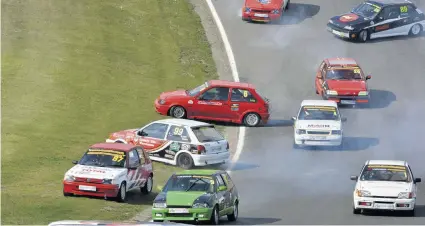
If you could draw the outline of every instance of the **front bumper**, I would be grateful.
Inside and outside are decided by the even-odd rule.
[[[381,210],[405,211],[412,210],[415,208],[416,199],[415,198],[411,199],[406,199],[384,198],[362,197],[354,196],[354,208],[357,209]]]
[[[230,152],[228,151],[224,152],[215,154],[209,154],[201,155],[193,154],[192,157],[195,166],[203,166],[222,163],[223,164],[227,163],[230,159]]]
[[[189,213],[171,213],[169,212],[169,208],[152,208],[152,219],[154,220],[175,221],[208,221],[211,219],[212,209],[210,208],[189,208],[187,209]]]
[[[171,106],[167,105],[163,105],[159,104],[159,99],[160,98],[156,99],[154,103],[155,109],[158,114],[165,115],[165,117],[168,113],[169,107]]]
[[[79,182],[73,182],[63,181],[63,191],[64,193],[68,193],[76,195],[90,196],[101,197],[116,197],[118,193],[119,190],[119,186],[115,184],[98,184]],[[92,191],[82,190],[78,187],[81,185],[83,186],[87,186],[96,187],[95,191]]]
[[[242,19],[246,21],[250,21],[265,22],[269,22],[279,20],[281,17],[281,13],[277,14],[267,13],[249,12],[242,12]]]
[[[354,31],[352,31],[340,28],[330,23],[327,24],[327,29],[328,31],[336,36],[347,39],[357,39],[358,37],[358,32]]]
[[[365,96],[344,96],[328,95],[324,95],[325,99],[334,101],[340,104],[354,105],[358,103],[368,103],[370,99],[370,97],[369,95]]]
[[[307,134],[296,134],[295,132],[294,136],[294,140],[295,144],[299,145],[310,146],[338,146],[342,144],[342,135],[330,135],[322,136]]]

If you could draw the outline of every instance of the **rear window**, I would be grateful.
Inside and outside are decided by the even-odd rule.
[[[224,140],[224,138],[222,134],[213,126],[204,126],[202,127],[198,127],[192,128],[192,130],[194,134],[197,138],[199,142],[206,142],[219,141]]]

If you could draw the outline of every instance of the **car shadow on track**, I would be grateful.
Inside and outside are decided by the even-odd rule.
[[[422,39],[425,38],[425,32],[421,32],[423,33],[417,36],[401,36],[387,37],[375,39],[369,40],[369,41],[365,43],[361,43],[357,42],[355,43],[364,44],[371,44],[383,42],[397,41],[410,40]]]
[[[375,138],[357,137],[344,137],[343,139],[343,143],[342,147],[311,146],[310,146],[299,148],[294,147],[294,149],[301,149],[309,151],[361,151],[373,146],[377,146],[379,143],[379,139]]]
[[[390,91],[382,90],[371,89],[369,90],[370,94],[370,100],[368,104],[359,104],[354,106],[355,108],[360,109],[377,109],[384,108],[388,107],[391,103],[397,100],[397,98],[395,94],[394,93]],[[353,106],[349,105],[340,105],[340,108],[353,108]]]
[[[408,216],[405,212],[399,211],[393,211],[395,212],[389,211],[363,211],[362,215],[369,216],[389,217],[410,217],[412,216]],[[416,205],[415,216],[416,217],[420,217],[425,218],[425,205]]]
[[[247,170],[257,168],[259,167],[259,165],[247,163],[239,162],[237,162],[235,163],[220,164],[201,167],[194,167],[197,169],[212,169],[219,170],[234,171]]]
[[[139,191],[129,191],[127,195],[127,203],[133,205],[152,205],[153,201],[158,194],[159,193],[153,192],[149,193],[151,194],[145,195],[143,194]]]
[[[272,224],[280,221],[283,219],[275,218],[262,218],[244,217],[239,217],[237,221],[235,222],[226,222],[226,224],[231,225],[261,225]]]
[[[269,23],[271,25],[293,25],[298,24],[302,22],[306,19],[311,18],[318,14],[320,10],[320,6],[318,5],[311,4],[297,3],[290,3],[288,10],[284,12],[281,21],[280,21]],[[264,23],[262,22],[254,22],[254,21],[250,23]]]
[[[291,120],[286,120],[274,119],[270,119],[267,123],[267,124],[259,126],[260,127],[286,127],[293,126],[293,121]]]

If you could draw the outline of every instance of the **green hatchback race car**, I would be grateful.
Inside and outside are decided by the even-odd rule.
[[[220,217],[227,216],[229,221],[236,221],[238,217],[238,211],[239,197],[238,192],[229,175],[226,171],[216,170],[187,170],[182,172],[176,173],[171,176],[162,190],[157,196],[153,202],[152,215],[153,222],[174,221],[187,221],[206,222],[213,225],[218,225]]]

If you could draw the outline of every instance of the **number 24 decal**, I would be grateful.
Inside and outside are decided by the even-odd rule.
[[[406,6],[400,6],[400,12],[403,13],[407,13],[408,11],[408,7]]]

